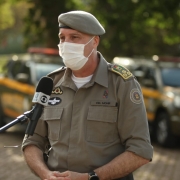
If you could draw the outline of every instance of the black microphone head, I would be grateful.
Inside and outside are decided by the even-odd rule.
[[[49,96],[51,95],[53,88],[53,80],[49,77],[42,77],[39,82],[36,89],[36,92],[41,92]]]

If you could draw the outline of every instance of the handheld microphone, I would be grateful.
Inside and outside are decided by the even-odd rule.
[[[50,98],[51,92],[52,94],[53,84],[53,80],[49,77],[42,77],[40,80],[38,85],[37,86],[36,91],[33,98],[32,102],[35,103],[33,110],[32,115],[29,122],[27,127],[26,130],[25,134],[30,135],[32,136],[36,127],[38,120],[40,117],[43,111],[44,106],[47,106]]]

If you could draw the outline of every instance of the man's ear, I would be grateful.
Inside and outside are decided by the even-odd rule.
[[[98,36],[94,36],[94,44],[93,44],[95,49],[96,47],[97,49],[98,44],[99,46],[100,37]]]

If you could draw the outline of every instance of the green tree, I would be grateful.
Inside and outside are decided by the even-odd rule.
[[[180,55],[180,48],[179,50],[180,42],[180,0],[154,0],[150,1],[140,0],[128,0],[124,1],[112,0],[99,0],[97,1],[91,1],[92,11],[99,19],[102,19],[107,32],[106,38],[103,38],[103,45],[102,49],[107,57],[112,58],[112,56],[130,56],[141,55],[150,56],[154,54],[163,55]]]
[[[7,53],[20,52],[24,51],[22,45],[23,45],[22,41],[23,41],[22,31],[23,23],[23,18],[25,15],[28,8],[28,4],[25,2],[21,0],[0,0],[0,53]]]
[[[58,40],[58,30],[59,32],[58,25],[58,15],[64,12],[72,10],[75,5],[73,1],[61,0],[32,0],[28,0],[28,1],[32,6],[28,9],[28,14],[25,18],[25,25],[24,32],[26,37],[25,41],[25,45],[28,47],[29,45],[33,45],[44,44],[44,46],[57,48]]]
[[[26,16],[24,20],[24,29],[25,43],[26,47],[33,46],[40,46],[53,47],[57,48],[58,40],[57,33],[59,32],[57,18],[59,14],[72,10],[85,10],[95,15],[105,28],[107,33],[101,37],[101,41],[99,49],[110,62],[114,56],[151,56],[155,54],[160,55],[167,55],[180,56],[180,4],[179,0],[154,0],[150,1],[142,0],[127,0],[123,1],[117,0],[45,0],[27,0],[26,2],[29,8]],[[7,1],[15,4],[23,0],[7,0]],[[9,20],[7,24],[11,25],[12,21]],[[0,3],[5,1],[1,0]],[[0,24],[1,26],[1,19]]]
[[[6,28],[12,27],[12,26],[14,23],[13,12],[12,14],[11,8],[11,4],[7,2],[3,1],[0,1],[0,18],[1,16],[0,21],[0,30],[8,29]],[[2,18],[5,17],[7,18]]]

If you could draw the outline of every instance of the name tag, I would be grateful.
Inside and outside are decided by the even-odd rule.
[[[91,105],[96,106],[115,106],[118,104],[114,101],[104,101],[101,100],[97,101],[91,101]]]

